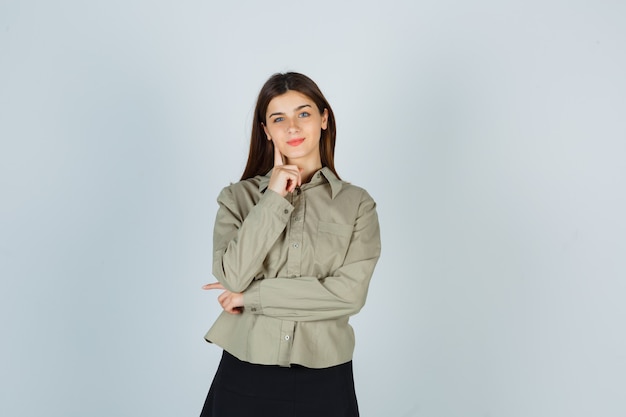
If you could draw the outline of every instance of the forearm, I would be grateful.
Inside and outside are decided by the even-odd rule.
[[[323,320],[356,314],[364,306],[370,281],[381,251],[380,232],[374,201],[367,195],[361,202],[349,246],[342,265],[338,269],[329,272],[327,277],[305,276],[291,278],[281,277],[257,280],[244,292],[243,302],[245,311],[254,314],[260,314],[288,320],[305,321]]]
[[[235,292],[241,292],[245,290],[253,279],[260,273],[264,259],[284,229],[294,208],[289,202],[275,192],[268,190],[243,220],[239,221],[233,210],[231,203],[225,195],[220,196],[220,209],[217,216],[214,232],[213,275],[229,290]]]
[[[345,267],[341,274],[320,279],[310,276],[294,278],[281,277],[254,281],[243,294],[243,302],[244,308],[247,313],[264,315],[286,320],[303,321],[313,321],[324,320],[353,315],[359,312],[365,303],[372,273],[378,257]]]

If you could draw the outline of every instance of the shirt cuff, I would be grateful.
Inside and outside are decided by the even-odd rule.
[[[261,282],[257,281],[253,281],[249,286],[243,293],[243,299],[244,309],[249,312],[253,314],[262,314],[262,308],[260,294]]]

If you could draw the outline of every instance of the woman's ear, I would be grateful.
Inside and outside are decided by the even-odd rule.
[[[321,126],[322,130],[326,130],[328,125],[328,110],[326,109],[325,108],[322,114]]]
[[[264,123],[261,123],[262,126],[266,135],[268,141],[271,141],[271,137],[267,128]]]

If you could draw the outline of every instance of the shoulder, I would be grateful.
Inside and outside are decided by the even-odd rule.
[[[233,193],[247,192],[252,191],[259,191],[262,182],[265,176],[255,176],[255,177],[229,184],[222,190],[228,190]]]
[[[363,218],[370,215],[375,215],[377,206],[375,201],[369,193],[362,187],[341,180],[341,188],[332,199],[332,206],[337,210],[353,219]]]
[[[365,188],[356,185],[345,181],[341,180],[341,191],[337,195],[338,198],[347,199],[360,202],[367,201],[375,201]]]
[[[262,194],[260,190],[261,183],[264,177],[262,176],[259,176],[233,183],[223,188],[220,192],[218,198],[218,202],[222,203],[235,202],[256,202],[260,198]]]

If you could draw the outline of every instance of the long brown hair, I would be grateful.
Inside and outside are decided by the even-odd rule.
[[[253,117],[250,145],[248,159],[241,180],[252,178],[258,175],[264,175],[274,166],[274,154],[273,143],[267,139],[263,127],[266,122],[266,114],[269,103],[275,97],[283,94],[291,90],[305,95],[313,101],[322,115],[325,108],[328,112],[327,129],[321,130],[320,145],[320,154],[322,166],[327,167],[339,178],[334,166],[334,155],[336,136],[336,127],[334,114],[328,102],[314,81],[302,74],[293,72],[275,74],[269,78],[259,93]]]

